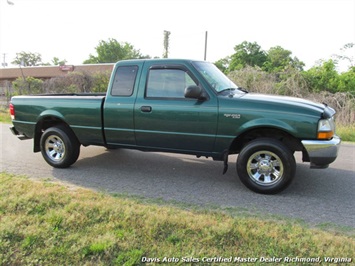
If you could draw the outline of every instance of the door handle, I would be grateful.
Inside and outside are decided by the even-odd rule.
[[[143,106],[140,108],[142,112],[151,112],[152,111],[152,107],[150,106]]]

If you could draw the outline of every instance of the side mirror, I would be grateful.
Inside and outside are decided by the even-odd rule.
[[[202,89],[198,86],[194,85],[191,85],[185,89],[185,93],[184,94],[185,98],[189,98],[201,100],[205,100],[206,98],[206,96]]]

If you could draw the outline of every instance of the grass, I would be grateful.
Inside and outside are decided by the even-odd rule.
[[[11,119],[10,115],[9,110],[3,107],[0,107],[0,122],[5,123],[11,123]]]
[[[0,172],[0,265],[139,265],[149,261],[154,262],[175,261],[179,265],[189,263],[194,260],[203,263],[203,258],[214,260],[221,258],[257,258],[255,265],[262,264],[260,257],[273,257],[310,258],[319,257],[324,263],[324,257],[338,257],[355,258],[355,245],[354,236],[339,232],[331,232],[308,227],[292,221],[276,220],[240,216],[234,217],[220,211],[207,211],[185,210],[172,206],[163,206],[151,203],[145,203],[132,199],[119,198],[79,188],[69,188],[62,185],[43,181],[36,181]],[[218,263],[222,265],[230,263]]]
[[[336,129],[337,135],[339,135],[343,141],[355,142],[355,124],[351,125],[344,126],[338,125]]]

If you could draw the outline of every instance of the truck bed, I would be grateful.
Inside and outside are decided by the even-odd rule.
[[[30,138],[34,138],[35,128],[38,121],[49,119],[53,119],[55,117],[70,125],[76,136],[83,145],[95,144],[98,145],[104,145],[104,139],[102,130],[103,120],[102,112],[105,94],[99,93],[94,94],[80,93],[81,94],[74,93],[72,94],[52,94],[29,96],[18,96],[12,98],[12,102],[16,107],[16,118],[13,123],[18,132]]]

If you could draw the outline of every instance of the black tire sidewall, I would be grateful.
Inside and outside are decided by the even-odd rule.
[[[265,138],[249,142],[242,150],[238,156],[237,161],[237,170],[239,178],[244,185],[253,191],[258,193],[265,194],[275,194],[280,192],[287,188],[292,182],[295,174],[296,164],[294,157],[291,151],[281,142],[277,140]],[[263,150],[269,151],[274,153],[280,158],[282,162],[284,167],[284,171],[280,181],[272,185],[264,186],[257,183],[250,178],[247,172],[247,163],[250,157],[256,152],[260,151]]]
[[[79,156],[80,150],[80,145],[75,135],[71,130],[64,126],[56,126],[47,129],[42,135],[40,142],[41,152],[43,157],[48,164],[56,168],[66,168],[72,165],[76,161]],[[48,137],[54,135],[59,137],[63,142],[66,151],[63,159],[59,161],[55,161],[48,157],[45,148],[45,143]]]

